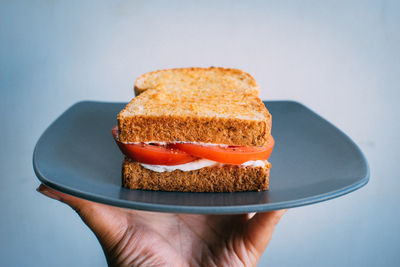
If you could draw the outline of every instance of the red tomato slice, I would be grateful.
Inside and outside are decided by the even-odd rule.
[[[166,145],[156,145],[140,143],[141,144],[125,144],[119,141],[118,136],[118,126],[112,127],[112,134],[114,138],[122,153],[134,160],[141,163],[156,165],[177,165],[187,163],[196,160],[197,158],[186,152],[178,149],[172,146]]]
[[[195,144],[185,143],[180,143],[173,145],[177,148],[197,157],[209,159],[215,161],[222,163],[229,164],[241,164],[248,161],[257,160],[267,160],[271,154],[274,144],[274,140],[271,135],[266,146],[261,147],[239,146],[230,146],[226,147],[218,146],[208,146]]]

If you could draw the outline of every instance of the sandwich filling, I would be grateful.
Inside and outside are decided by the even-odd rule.
[[[266,146],[261,147],[220,145],[216,144],[206,144],[191,142],[183,142],[179,141],[173,142],[153,142],[131,143],[122,143],[119,139],[118,127],[116,125],[112,130],[112,134],[122,153],[133,160],[137,162],[144,168],[157,172],[171,172],[175,170],[188,171],[196,170],[207,167],[230,165],[236,165],[240,167],[264,167],[268,158],[272,151],[274,144],[274,140],[271,135]]]
[[[206,159],[198,159],[196,160],[188,163],[176,165],[155,165],[140,163],[139,164],[143,167],[150,170],[157,172],[171,172],[176,170],[187,171],[191,171],[200,169],[206,167],[212,167],[217,166],[221,167],[227,164],[225,164],[210,160]],[[242,167],[265,167],[265,161],[261,160],[256,160],[254,161],[248,161],[240,165]]]

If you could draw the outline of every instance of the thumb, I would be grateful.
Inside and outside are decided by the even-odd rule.
[[[94,233],[102,244],[108,247],[112,247],[123,236],[126,229],[126,217],[121,209],[93,202],[69,195],[55,190],[41,184],[36,190],[46,196],[64,203],[66,204],[76,211],[81,218]]]

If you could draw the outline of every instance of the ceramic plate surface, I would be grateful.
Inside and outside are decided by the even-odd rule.
[[[127,103],[81,102],[74,105],[62,114],[42,135],[36,145],[33,157],[33,164],[36,175],[42,183],[57,190],[89,200],[125,208],[180,213],[228,214],[266,211],[301,206],[328,200],[351,192],[365,185],[369,178],[369,168],[364,156],[354,142],[334,126],[303,105],[293,101],[266,101],[265,104],[273,117],[272,133],[275,140],[275,147],[269,160],[272,164],[270,179],[270,190],[261,192],[213,193],[191,193],[130,190],[121,187],[121,168],[123,157],[111,135],[111,129],[116,123],[116,115]]]

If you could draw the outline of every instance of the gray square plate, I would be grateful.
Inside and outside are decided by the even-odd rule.
[[[116,123],[116,115],[127,103],[81,102],[74,105],[61,115],[42,135],[36,145],[33,157],[33,164],[36,175],[42,183],[57,190],[86,199],[125,208],[180,213],[228,214],[266,211],[307,205],[335,198],[353,191],[365,185],[369,178],[369,169],[365,157],[352,140],[334,126],[303,105],[293,101],[266,101],[265,105],[273,116],[273,134],[275,141],[275,147],[269,160],[272,164],[270,179],[270,190],[261,192],[211,193],[189,193],[130,190],[121,187],[121,165],[123,158],[110,133],[111,129]]]

